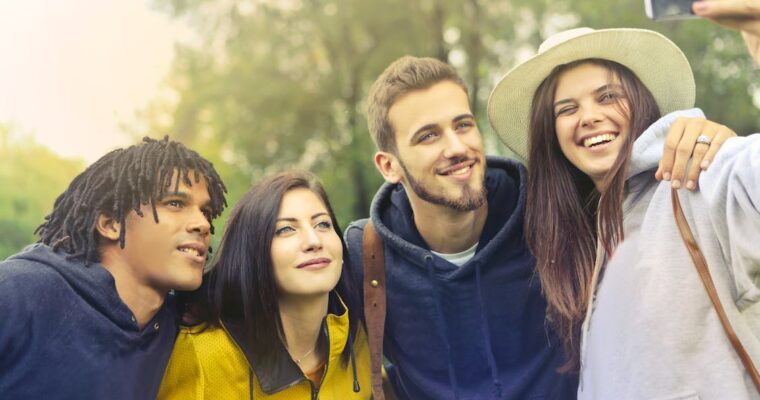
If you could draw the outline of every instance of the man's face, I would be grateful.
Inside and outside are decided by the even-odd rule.
[[[156,206],[159,222],[155,222],[150,204],[141,206],[142,217],[132,210],[125,218],[126,237],[124,249],[120,250],[120,258],[137,283],[164,292],[170,289],[185,290],[195,290],[201,283],[204,266],[210,243],[210,224],[211,206],[206,180],[202,178],[199,182],[189,186],[180,181],[177,193],[172,192],[179,174],[175,171],[169,193],[156,201]],[[194,170],[187,172],[192,182],[194,175]]]
[[[485,175],[485,160],[480,133],[471,112],[466,92],[454,82],[442,81],[427,89],[413,91],[402,96],[389,108],[389,120],[395,131],[395,138],[398,151],[396,156],[390,155],[392,172],[385,177],[392,182],[395,178],[404,184],[411,199],[415,197],[432,204],[445,206],[458,211],[473,211],[485,203],[484,179]]]

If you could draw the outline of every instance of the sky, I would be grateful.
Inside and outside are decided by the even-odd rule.
[[[190,37],[189,29],[180,22],[172,21],[168,15],[152,8],[148,1],[134,0],[0,0],[0,123],[11,123],[23,135],[31,135],[35,140],[62,156],[83,158],[90,163],[110,150],[131,143],[130,137],[118,126],[135,120],[135,111],[144,107],[163,90],[167,90],[163,84],[169,72],[174,52],[174,42]]]

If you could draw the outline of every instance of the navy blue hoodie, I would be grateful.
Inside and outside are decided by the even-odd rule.
[[[80,262],[66,260],[64,252],[55,253],[46,245],[34,245],[0,263],[0,399],[151,399],[155,397],[172,349],[177,328],[170,296],[152,320],[141,331],[133,318],[133,314],[118,296],[112,275],[99,264],[92,264],[86,267]]]
[[[523,166],[511,160],[488,157],[486,179],[488,216],[474,257],[460,268],[432,253],[417,230],[407,195],[402,185],[383,185],[373,200],[370,216],[384,244],[386,266],[387,308],[384,342],[385,355],[393,365],[389,375],[398,395],[403,399],[572,399],[576,397],[577,377],[559,374],[556,370],[564,361],[564,354],[555,333],[547,327],[545,317],[546,303],[541,294],[539,281],[535,274],[535,262],[524,241],[523,230],[527,173]],[[357,285],[361,286],[362,235],[366,219],[352,223],[345,231]]]

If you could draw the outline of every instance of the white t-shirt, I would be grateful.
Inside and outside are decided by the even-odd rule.
[[[479,242],[476,242],[472,247],[458,253],[447,254],[445,253],[439,253],[431,250],[432,253],[438,256],[459,267],[463,265],[467,262],[475,255],[477,246],[478,246]]]

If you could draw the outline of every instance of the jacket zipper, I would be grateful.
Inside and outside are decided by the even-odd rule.
[[[324,327],[325,335],[326,339],[328,343],[328,351],[327,358],[325,364],[323,373],[320,379],[319,389],[315,390],[314,385],[309,379],[309,381],[311,388],[312,395],[310,400],[318,400],[318,395],[324,381],[325,376],[327,375],[330,362],[330,353],[331,347],[329,331],[327,323]]]

